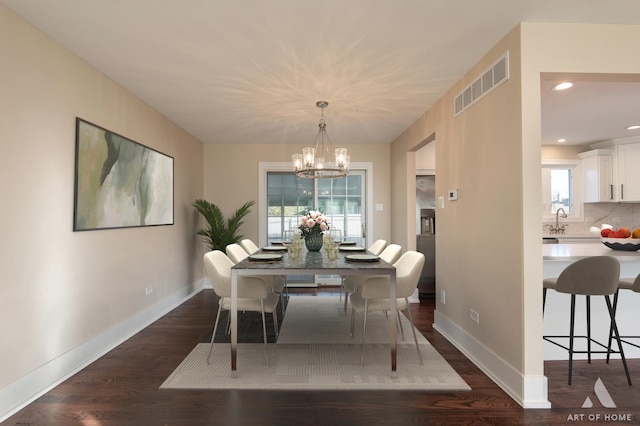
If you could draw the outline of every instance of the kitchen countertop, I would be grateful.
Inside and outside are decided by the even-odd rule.
[[[640,262],[640,251],[624,251],[612,250],[602,244],[585,243],[563,244],[542,244],[543,260],[558,260],[562,261],[571,260],[577,260],[586,257],[607,255],[616,257],[620,261],[633,261]]]
[[[600,239],[600,236],[592,234],[550,234],[544,233],[542,238],[556,238],[559,240],[567,239],[580,240],[584,239],[585,240],[592,240],[596,241]]]

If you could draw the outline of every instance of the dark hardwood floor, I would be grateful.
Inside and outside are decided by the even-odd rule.
[[[159,390],[161,384],[198,342],[204,341],[211,333],[217,307],[216,298],[212,290],[205,290],[133,337],[5,421],[2,425],[89,425],[93,426],[130,425],[420,425],[483,425],[640,424],[640,360],[631,360],[629,364],[634,386],[628,386],[619,360],[608,365],[601,361],[595,361],[590,365],[583,361],[574,363],[574,385],[566,385],[567,362],[549,362],[545,364],[545,374],[549,377],[551,409],[523,409],[439,334],[432,329],[434,301],[427,299],[411,306],[416,326],[472,388],[470,392],[357,392],[353,391],[337,392]],[[595,395],[593,386],[598,376],[602,379],[617,408],[604,408]],[[295,290],[298,296],[312,296],[318,294],[318,290]],[[587,396],[593,401],[593,408],[581,408]],[[321,294],[337,294],[335,288],[320,290]]]

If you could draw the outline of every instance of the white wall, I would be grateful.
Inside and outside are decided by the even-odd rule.
[[[120,334],[111,336],[111,344],[197,289],[202,280],[201,247],[195,236],[196,216],[190,203],[202,194],[203,181],[202,144],[118,85],[32,27],[0,4],[0,192],[3,198],[0,213],[0,337],[0,417],[24,402],[31,392],[37,392],[105,349],[106,342],[90,348],[88,344],[120,327]],[[75,121],[76,115],[173,157],[175,182],[175,225],[81,232],[73,232]],[[153,293],[145,297],[145,286],[153,285]]]

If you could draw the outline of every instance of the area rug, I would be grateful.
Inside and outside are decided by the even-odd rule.
[[[209,343],[199,343],[160,387],[166,389],[250,389],[273,390],[393,390],[456,391],[471,390],[466,383],[422,335],[418,333],[420,350],[425,364],[420,365],[408,320],[402,315],[405,339],[398,337],[397,372],[391,372],[388,339],[389,320],[384,313],[368,316],[364,364],[360,364],[361,350],[359,328],[355,329],[354,338],[349,337],[342,303],[335,297],[296,296],[291,298],[287,307],[277,344],[268,344],[268,367],[266,363],[263,343],[246,343],[238,345],[238,369],[233,375],[230,369],[230,348],[228,343],[214,343],[210,365],[206,361],[209,348]]]

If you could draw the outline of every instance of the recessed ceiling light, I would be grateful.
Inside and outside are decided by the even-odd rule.
[[[569,82],[562,82],[552,87],[553,90],[559,91],[568,89],[573,86],[573,83]]]
[[[566,139],[562,138],[560,139],[558,139],[557,142],[562,143],[566,142]]]
[[[633,130],[640,129],[640,125],[632,125],[625,128],[628,130]]]

